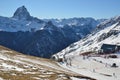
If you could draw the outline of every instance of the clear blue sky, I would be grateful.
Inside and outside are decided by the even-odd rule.
[[[11,17],[17,8],[23,5],[25,5],[28,10],[32,16],[34,16],[40,18],[64,18],[81,17],[89,17],[98,18],[96,19],[101,18],[109,18],[115,16],[120,15],[120,0],[0,0],[0,16],[4,16]]]

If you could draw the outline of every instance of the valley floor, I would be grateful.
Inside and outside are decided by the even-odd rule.
[[[79,56],[75,56],[71,58],[67,58],[69,59],[65,61],[67,62],[62,63],[58,64],[64,68],[68,69],[77,73],[80,74],[93,78],[99,80],[120,80],[120,58],[113,58],[115,59],[111,58],[97,57],[93,56],[95,57],[87,57]],[[117,67],[112,67],[110,66],[114,63],[116,63]],[[78,80],[80,79],[75,79]]]

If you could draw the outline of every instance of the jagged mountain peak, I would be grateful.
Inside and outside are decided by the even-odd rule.
[[[57,27],[58,26],[56,26],[50,21],[48,21],[46,25],[44,27],[45,29],[54,30],[55,29],[56,31]]]
[[[48,25],[53,25],[52,21],[48,21],[47,24]]]
[[[30,14],[25,6],[24,5],[18,8],[17,9],[14,14],[13,17],[14,18],[20,20],[26,20],[30,18],[31,18]]]

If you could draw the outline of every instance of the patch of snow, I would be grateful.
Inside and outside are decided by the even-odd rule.
[[[73,80],[88,80],[86,79],[82,79],[74,77],[69,77]]]
[[[29,22],[25,25],[28,26],[32,23],[30,22]]]
[[[5,63],[2,63],[2,65],[5,71],[6,70],[13,70],[20,71],[24,71],[24,69],[18,67],[13,65],[9,65]]]
[[[4,80],[4,79],[0,77],[0,80]]]
[[[36,80],[43,80],[41,78],[37,77],[32,77]],[[45,80],[46,80],[46,79],[45,78]]]
[[[40,30],[43,30],[45,28],[41,27]]]
[[[10,60],[10,58],[4,53],[12,53],[12,51],[2,50],[0,50],[0,59],[6,60]]]

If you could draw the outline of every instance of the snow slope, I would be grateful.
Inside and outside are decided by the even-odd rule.
[[[72,44],[65,49],[58,53],[57,54],[57,55],[62,57],[65,53],[66,57],[68,54],[71,55],[80,55],[78,54],[91,51],[95,51],[99,50],[100,46],[104,43],[109,44],[115,44],[120,45],[120,40],[119,42],[120,38],[120,16],[119,16],[112,18],[98,25],[96,29],[92,33],[88,35],[84,38],[77,42]]]
[[[120,74],[120,62],[117,61],[120,60],[120,58],[114,59],[111,58],[107,59],[100,57],[91,57],[84,59],[83,60],[83,56],[73,56],[75,57],[70,59],[72,59],[71,62],[72,65],[71,66],[66,64],[66,62],[62,64],[60,64],[60,66],[73,71],[80,74],[85,75],[89,77],[91,77],[97,80],[120,80],[120,76],[119,76]],[[114,64],[112,63],[116,63],[119,67],[115,68],[111,67],[111,64]],[[115,74],[115,75],[113,74],[114,72]]]

